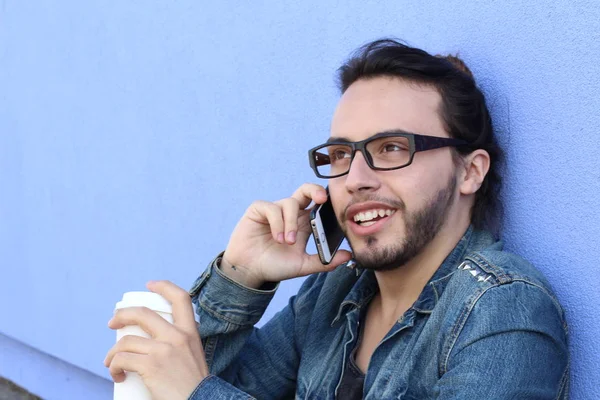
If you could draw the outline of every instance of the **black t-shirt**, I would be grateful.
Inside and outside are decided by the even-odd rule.
[[[344,368],[341,383],[338,392],[337,399],[342,400],[361,400],[363,396],[363,390],[365,375],[356,364],[355,359],[355,354],[361,342],[363,334],[363,330],[362,327],[359,331],[359,337],[354,349],[351,353]],[[361,322],[364,322],[364,311],[361,317]]]
[[[343,373],[341,383],[338,392],[337,399],[344,400],[362,400],[364,381],[365,376],[362,372],[356,365],[354,359],[354,352],[352,352],[352,356],[349,358]]]

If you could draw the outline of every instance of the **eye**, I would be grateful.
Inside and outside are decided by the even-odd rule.
[[[346,159],[351,157],[351,154],[349,149],[345,148],[332,148],[330,149],[329,150],[329,154],[333,162],[334,161]]]
[[[408,149],[405,145],[397,143],[387,143],[382,146],[381,151],[383,153],[394,152],[405,151]]]
[[[339,150],[335,152],[335,158],[338,159],[349,158],[350,156],[349,152],[348,152],[344,150]]]

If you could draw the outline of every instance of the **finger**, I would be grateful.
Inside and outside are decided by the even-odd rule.
[[[322,264],[318,254],[310,255],[307,254],[302,264],[299,276],[303,276],[315,273],[325,272],[333,270],[338,266],[352,259],[352,255],[349,251],[343,250],[339,250],[328,265]]]
[[[118,310],[109,322],[108,326],[112,329],[120,329],[126,326],[137,325],[154,338],[158,338],[169,337],[169,333],[174,327],[157,313],[145,307],[129,307]]]
[[[281,207],[283,216],[284,223],[285,241],[290,244],[294,244],[296,241],[298,226],[299,202],[294,198],[287,198],[274,203]]]
[[[186,332],[196,332],[196,323],[191,298],[188,292],[180,287],[169,281],[165,280],[159,281],[152,281],[147,284],[148,289],[159,294],[172,304],[172,312],[174,324]]]
[[[135,372],[143,374],[144,365],[148,364],[148,356],[139,354],[132,353],[120,352],[113,357],[109,367],[110,374],[115,382],[118,383],[124,381],[125,377],[125,371]]]
[[[103,364],[107,367],[111,364],[113,358],[117,353],[122,352],[142,354],[150,354],[154,343],[157,342],[143,337],[130,335],[126,335],[119,340],[109,351],[106,356]]]
[[[309,206],[313,200],[316,204],[323,204],[327,199],[327,194],[324,187],[318,184],[314,184],[306,183],[299,187],[296,191],[292,196],[294,198],[298,201],[300,209],[304,209]]]
[[[353,258],[353,254],[349,251],[345,250],[338,250],[329,264],[335,266],[334,268],[349,261]]]
[[[280,243],[284,243],[284,224],[282,214],[282,209],[278,206],[276,204],[264,201],[255,201],[250,207],[249,212],[249,217],[257,222],[264,223],[264,218],[266,218],[270,228],[274,240]]]

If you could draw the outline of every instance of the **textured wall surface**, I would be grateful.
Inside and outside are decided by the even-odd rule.
[[[39,395],[43,395],[43,399],[73,400],[77,399],[96,400],[112,400],[112,382],[91,372],[84,370],[57,358],[48,355],[41,354],[39,350],[34,349],[20,342],[0,334],[0,375],[9,376],[12,381],[26,385],[28,391]],[[16,400],[12,397],[2,397],[3,393],[0,389],[0,399],[7,400]]]
[[[573,399],[600,399],[599,247],[600,195],[600,137],[600,5],[597,0],[520,2],[408,1],[264,1],[260,2],[138,1],[1,1],[0,6],[0,325],[0,374],[50,399],[64,399],[73,387],[87,387],[101,398],[111,399],[111,386],[102,361],[115,336],[106,326],[114,305],[124,291],[140,290],[148,279],[169,279],[186,288],[228,241],[229,233],[247,206],[255,199],[273,200],[287,196],[304,181],[316,181],[306,161],[306,150],[327,138],[330,117],[338,97],[333,72],[357,45],[390,34],[432,52],[458,52],[469,64],[488,97],[500,140],[507,150],[505,239],[509,248],[533,261],[547,276],[568,313],[571,333]],[[296,290],[300,281],[285,282],[265,318],[272,316]]]

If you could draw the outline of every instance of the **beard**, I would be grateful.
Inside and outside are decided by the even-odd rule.
[[[404,211],[404,228],[405,238],[396,243],[382,247],[378,245],[379,240],[375,235],[364,238],[368,249],[358,253],[354,251],[351,240],[348,241],[354,255],[355,260],[360,268],[378,271],[387,271],[399,268],[419,254],[436,236],[445,222],[450,208],[453,203],[456,186],[456,177],[453,175],[445,188],[441,189],[423,208],[410,214],[405,212],[406,208],[403,201],[397,211]]]

